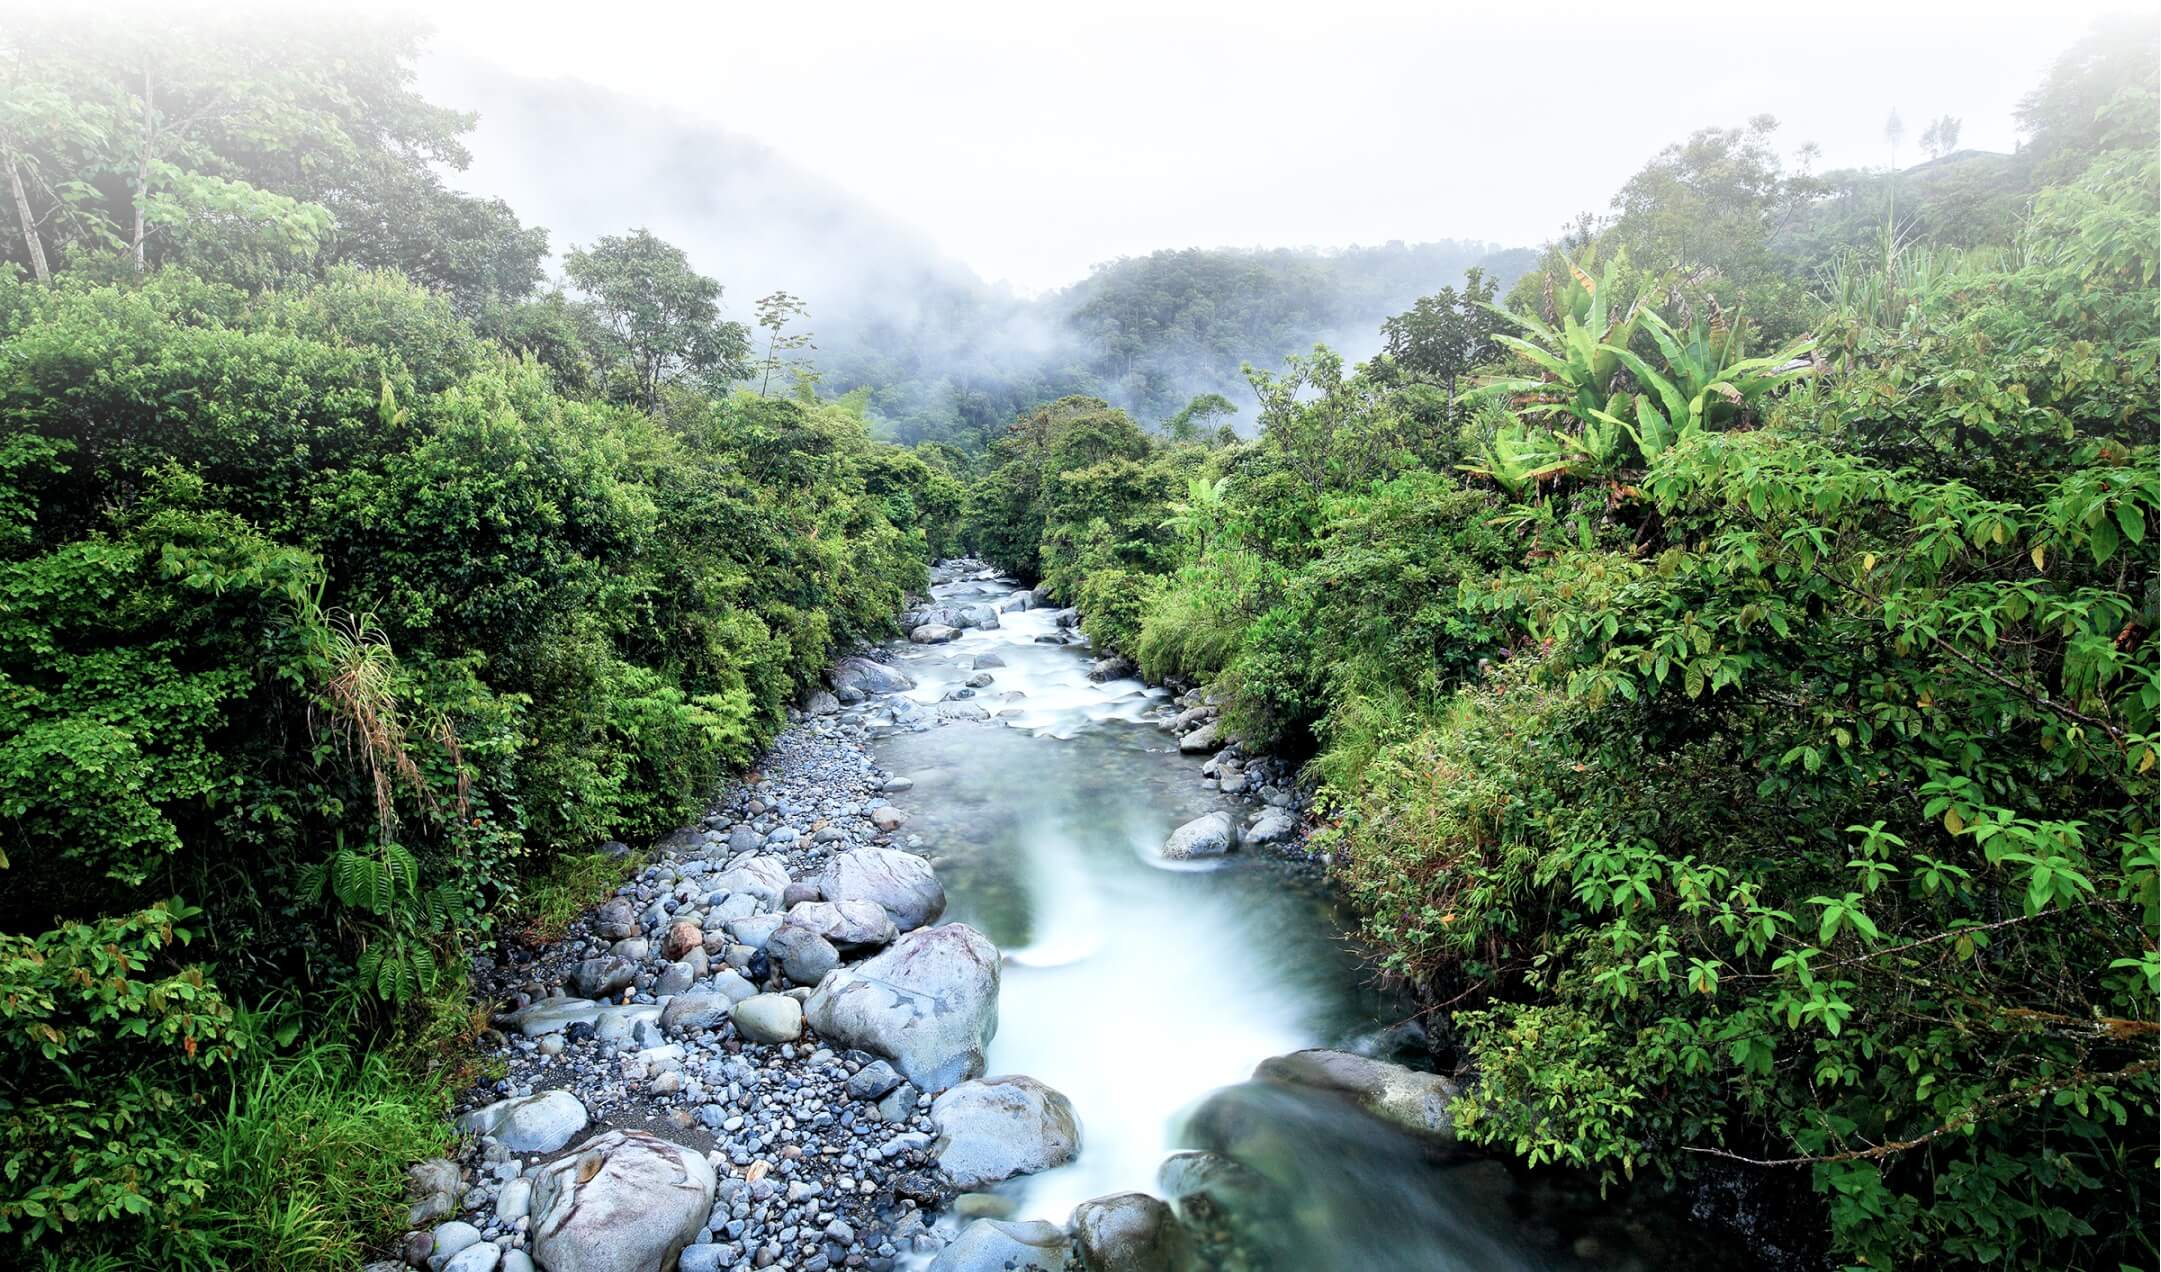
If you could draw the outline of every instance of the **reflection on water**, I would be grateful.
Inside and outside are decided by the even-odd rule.
[[[1443,1159],[1331,1097],[1246,1082],[1261,1059],[1310,1046],[1349,1047],[1399,1016],[1367,990],[1328,899],[1271,863],[1235,855],[1218,863],[1163,863],[1157,852],[1172,828],[1228,803],[1146,716],[1163,698],[1134,680],[1090,683],[1086,650],[1036,641],[1057,628],[1050,612],[1005,612],[1002,626],[941,646],[898,648],[897,660],[919,683],[907,696],[928,707],[968,681],[983,653],[1004,660],[970,698],[993,712],[992,720],[893,732],[875,746],[882,765],[916,784],[896,798],[949,893],[948,919],[974,924],[1008,954],[990,1072],[1028,1074],[1069,1095],[1083,1125],[1082,1152],[1072,1165],[1003,1186],[1025,1216],[1064,1222],[1076,1202],[1125,1189],[1154,1192],[1168,1155],[1202,1147],[1235,1159],[1251,1189],[1218,1189],[1183,1206],[1199,1226],[1233,1216],[1245,1246],[1270,1268],[1495,1269],[1585,1266],[1513,1221],[1504,1167]],[[970,581],[936,588],[940,602],[997,604],[1014,595],[1009,582]]]

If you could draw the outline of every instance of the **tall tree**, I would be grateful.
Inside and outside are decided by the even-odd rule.
[[[649,407],[659,406],[662,386],[675,382],[715,392],[748,375],[749,335],[744,325],[720,318],[721,284],[694,271],[683,251],[641,228],[627,235],[602,237],[589,248],[574,248],[565,256],[565,271],[573,286],[587,298],[611,393]]]
[[[1454,414],[1459,378],[1476,366],[1493,361],[1500,353],[1494,337],[1506,328],[1503,320],[1492,309],[1497,287],[1479,267],[1467,269],[1462,293],[1450,285],[1416,301],[1409,311],[1386,319],[1383,325],[1384,351],[1392,368],[1408,377],[1443,387],[1450,415]]]
[[[759,396],[767,395],[772,375],[783,363],[782,354],[805,348],[812,348],[812,333],[807,331],[783,336],[783,331],[792,320],[807,317],[807,304],[801,299],[781,289],[758,300],[755,307],[757,325],[767,333],[768,346],[763,365]]]

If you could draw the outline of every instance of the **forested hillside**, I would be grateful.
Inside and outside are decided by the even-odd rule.
[[[1024,303],[934,261],[895,264],[922,288],[903,305],[719,277],[621,181],[591,180],[593,223],[543,230],[503,200],[459,192],[473,120],[417,91],[418,36],[374,23],[12,21],[0,39],[0,947],[0,1250],[36,1268],[334,1268],[380,1256],[409,1224],[404,1166],[443,1149],[452,1093],[479,1078],[469,968],[509,931],[547,938],[615,885],[632,853],[697,813],[723,776],[753,766],[842,653],[887,635],[932,562],[967,549],[1042,587],[1151,680],[1206,692],[1243,748],[1300,763],[1320,802],[1311,832],[1383,972],[1421,997],[1465,1141],[1595,1177],[1770,1199],[1799,1263],[1867,1267],[2149,1267],[2157,1258],[2157,712],[2161,712],[2157,52],[2144,25],[2100,27],[2026,101],[2017,156],[1956,151],[1907,172],[1815,175],[1781,156],[1766,118],[1677,140],[1573,233],[1533,254],[1451,241],[1327,252],[1175,250],[1109,264],[1063,293]]]
[[[1207,684],[1244,745],[1304,755],[1329,811],[1318,837],[1389,967],[1444,1011],[1440,1047],[1479,1083],[1456,1107],[1461,1132],[1540,1162],[1702,1184],[1701,1199],[1753,1190],[1829,1263],[1854,1266],[2144,1267],[2155,1259],[2156,911],[2156,61],[2151,29],[2120,23],[2079,43],[2021,109],[2028,140],[2015,161],[1958,155],[1900,177],[1827,184],[1779,160],[1769,120],[1698,134],[1664,152],[1492,310],[1453,290],[1389,321],[1386,352],[1356,368],[1325,352],[1254,376],[1260,436],[1171,444],[1102,399],[1071,397],[1030,412],[997,441],[969,497],[968,543],[1082,608],[1088,633],[1159,679]]]

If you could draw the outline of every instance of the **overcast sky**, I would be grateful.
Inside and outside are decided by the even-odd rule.
[[[1597,208],[1660,147],[1699,127],[1776,114],[1786,148],[1817,141],[1828,167],[1889,163],[1884,121],[1895,108],[1907,123],[1901,161],[1917,159],[1919,133],[1939,113],[1963,118],[1962,146],[2010,150],[2016,138],[2010,112],[2052,61],[2108,5],[1870,4],[1715,5],[1482,3],[1466,15],[1436,5],[1379,7],[1318,0],[1209,5],[676,3],[641,0],[459,0],[426,8],[442,46],[534,76],[571,76],[653,100],[757,139],[924,232],[986,278],[1032,293],[1074,281],[1094,262],[1171,246],[1345,245],[1449,237],[1536,244],[1578,211]]]

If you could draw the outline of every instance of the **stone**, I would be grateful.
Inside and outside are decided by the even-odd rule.
[[[829,716],[837,713],[841,707],[838,700],[832,693],[820,691],[812,694],[805,707],[806,714],[813,716]]]
[[[512,1224],[529,1213],[532,1187],[532,1181],[524,1178],[515,1178],[504,1182],[495,1202],[495,1214],[498,1220],[507,1225]]]
[[[482,1241],[484,1236],[477,1227],[462,1221],[452,1221],[441,1225],[433,1230],[427,1263],[432,1272],[438,1272],[458,1253]]]
[[[670,925],[662,941],[660,952],[662,960],[675,961],[685,958],[691,950],[702,948],[704,934],[702,927],[698,923],[687,920],[678,920]]]
[[[1185,1235],[1169,1205],[1146,1193],[1128,1192],[1083,1201],[1073,1212],[1072,1227],[1084,1265],[1092,1272],[1171,1272],[1186,1263]]]
[[[805,1008],[809,1023],[821,1038],[840,1045],[858,1047],[891,1060],[902,1074],[924,1090],[939,1091],[984,1073],[984,1051],[996,1031],[1000,954],[988,939],[967,925],[955,923],[917,929],[901,936],[888,949],[856,966],[837,969],[818,986]]]
[[[886,1060],[873,1060],[846,1080],[845,1089],[852,1099],[868,1101],[877,1100],[899,1086],[903,1080],[899,1074]]]
[[[794,1041],[802,1035],[804,1016],[802,1004],[795,999],[784,994],[757,994],[734,1005],[731,1016],[739,1033],[749,1041],[770,1044]]]
[[[1038,1220],[979,1219],[969,1224],[929,1265],[929,1272],[1064,1272],[1071,1266],[1069,1242],[1064,1230],[1049,1222]]]
[[[611,955],[581,961],[572,968],[569,979],[570,990],[581,997],[592,999],[611,997],[635,983],[637,972],[637,965],[627,958]]]
[[[878,905],[888,914],[899,931],[906,932],[935,922],[945,911],[946,895],[929,863],[917,855],[893,848],[865,847],[838,854],[824,868],[817,883],[824,898],[831,902],[865,901]]]
[[[446,1261],[442,1266],[442,1272],[496,1272],[503,1252],[501,1247],[489,1242],[480,1242],[466,1248]]]
[[[906,817],[899,809],[886,803],[872,809],[869,816],[874,826],[881,832],[892,833],[905,823]]]
[[[564,1147],[588,1122],[587,1110],[579,1098],[567,1090],[552,1090],[528,1096],[502,1100],[466,1114],[458,1119],[458,1129],[478,1135],[494,1137],[513,1153],[549,1153]]]
[[[639,932],[636,909],[628,898],[617,897],[604,905],[595,913],[593,925],[595,931],[601,938],[612,942],[636,936]]]
[[[1296,838],[1296,821],[1289,812],[1279,807],[1270,807],[1263,810],[1249,823],[1239,837],[1243,843],[1267,845],[1284,843]]]
[[[1219,723],[1212,722],[1180,737],[1179,750],[1186,754],[1208,754],[1220,749],[1224,744]]]
[[[1002,669],[1008,665],[1001,655],[994,652],[985,652],[975,656],[973,662],[974,669],[981,670]]]
[[[1234,825],[1228,812],[1218,811],[1203,816],[1178,827],[1168,838],[1160,854],[1167,860],[1190,860],[1221,856],[1231,851],[1234,844]]]
[[[850,688],[866,696],[901,692],[915,687],[915,681],[907,673],[863,657],[849,657],[839,660],[830,676],[835,689]]]
[[[497,1272],[536,1272],[535,1266],[527,1252],[514,1248],[504,1251]]]
[[[914,1083],[904,1081],[878,1101],[876,1106],[880,1116],[885,1122],[904,1123],[915,1115],[921,1104],[921,1092]]]
[[[736,942],[757,949],[763,949],[771,936],[785,921],[785,916],[775,913],[753,915],[726,923],[726,934]]]
[[[601,1005],[584,998],[555,998],[541,1001],[523,1009],[498,1018],[497,1023],[506,1028],[515,1028],[528,1038],[561,1031],[573,1024],[591,1024],[602,1011]]]
[[[1461,1090],[1451,1079],[1370,1057],[1329,1049],[1309,1049],[1263,1060],[1253,1072],[1256,1080],[1337,1093],[1381,1121],[1431,1141],[1454,1142],[1453,1123],[1449,1106]]]
[[[667,963],[655,980],[652,993],[661,998],[680,994],[688,990],[698,977],[690,963],[681,961]]]
[[[715,1171],[703,1155],[641,1131],[616,1131],[593,1137],[578,1153],[561,1158],[538,1171],[533,1187],[531,1255],[548,1272],[653,1272],[673,1266],[680,1251],[701,1236],[716,1190]]]
[[[658,1022],[665,1033],[677,1034],[713,1029],[729,1016],[733,1006],[739,999],[720,992],[700,992],[677,995],[663,1006]],[[747,998],[755,994],[755,988],[740,997]]]
[[[921,645],[949,643],[958,639],[963,634],[958,628],[941,624],[929,624],[917,627],[910,632],[909,638],[912,643]]]
[[[1219,1205],[1239,1199],[1251,1199],[1264,1193],[1266,1185],[1262,1178],[1239,1162],[1216,1153],[1204,1151],[1186,1151],[1173,1154],[1162,1163],[1158,1172],[1158,1186],[1170,1200],[1185,1208],[1190,1199],[1204,1197]]]
[[[1028,1076],[1009,1075],[959,1083],[938,1096],[931,1106],[931,1119],[940,1134],[932,1149],[941,1167],[956,1188],[975,1191],[1020,1175],[1036,1173],[1069,1162],[1079,1149],[1080,1129],[1070,1101],[1064,1095]]]
[[[765,944],[766,956],[780,967],[784,976],[794,985],[814,986],[829,972],[840,965],[841,957],[835,945],[816,932],[791,922],[783,925]]]
[[[747,893],[759,899],[764,910],[777,907],[790,881],[787,863],[780,858],[760,855],[741,859],[726,871],[711,878],[709,885],[713,891],[725,893]]]
[[[802,928],[824,938],[843,951],[883,946],[891,943],[899,933],[893,918],[878,904],[867,901],[821,901],[799,903],[787,912],[787,926]]]
[[[1087,674],[1088,680],[1099,683],[1132,677],[1136,671],[1134,662],[1120,655],[1093,661]]]

